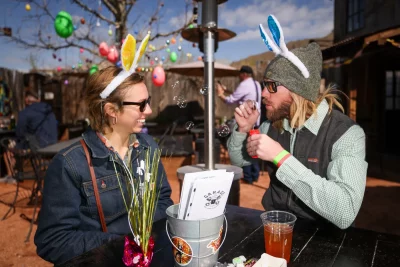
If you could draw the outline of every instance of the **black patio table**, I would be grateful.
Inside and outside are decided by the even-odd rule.
[[[381,233],[352,227],[342,231],[332,225],[317,225],[308,221],[298,220],[294,228],[291,259],[288,266],[293,267],[304,266],[311,267],[316,266],[327,267],[348,267],[369,266],[377,267],[400,266],[400,236]],[[228,225],[228,231],[226,239],[219,252],[219,262],[231,262],[233,258],[243,255],[247,258],[259,258],[264,252],[264,243],[263,228],[260,217],[262,211],[235,206],[227,205],[226,214]],[[65,267],[70,266],[124,266],[122,259],[124,238],[121,237],[83,254],[59,266]],[[165,228],[165,220],[161,220],[153,224],[153,235],[155,239],[155,250],[151,266],[175,266],[172,254],[172,247],[166,235]]]

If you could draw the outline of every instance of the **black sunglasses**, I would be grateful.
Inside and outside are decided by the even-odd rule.
[[[149,99],[146,99],[140,102],[128,102],[124,101],[123,100],[122,105],[135,105],[139,106],[139,108],[140,112],[144,112],[146,108],[147,104],[150,105],[151,97],[150,95],[148,98]]]
[[[270,94],[271,93],[276,93],[277,91],[277,87],[283,84],[280,83],[275,81],[267,81],[265,80],[261,82],[262,89],[266,87]]]

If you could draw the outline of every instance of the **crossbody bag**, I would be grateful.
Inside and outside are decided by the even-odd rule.
[[[87,146],[83,139],[80,140],[80,141],[84,150],[87,161],[89,166],[91,178],[92,180],[95,197],[97,207],[100,219],[102,230],[103,232],[107,232],[107,228],[104,215],[103,209],[101,204],[100,197],[98,189],[97,182],[95,174],[90,155],[89,154]]]

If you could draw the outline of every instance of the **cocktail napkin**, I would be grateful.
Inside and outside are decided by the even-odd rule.
[[[285,259],[281,258],[274,257],[266,253],[263,253],[260,258],[253,267],[287,267],[287,263]]]

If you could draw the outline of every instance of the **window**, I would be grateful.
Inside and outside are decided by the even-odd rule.
[[[386,71],[385,92],[386,97],[385,98],[385,109],[388,110],[400,110],[400,71]]]
[[[364,18],[365,0],[348,0],[347,11],[347,32],[351,32],[355,31],[364,27]]]

